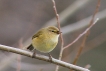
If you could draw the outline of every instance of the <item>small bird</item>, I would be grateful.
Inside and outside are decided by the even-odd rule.
[[[48,53],[49,55],[49,59],[52,60],[52,57],[49,52],[51,52],[56,46],[58,42],[58,38],[60,33],[61,33],[57,27],[53,26],[48,26],[50,27],[43,28],[39,30],[36,34],[32,36],[32,42],[30,46],[28,47],[27,48],[27,49],[32,50],[34,49],[34,52],[32,57],[34,57],[35,54],[36,56],[36,50],[37,50],[43,53]]]

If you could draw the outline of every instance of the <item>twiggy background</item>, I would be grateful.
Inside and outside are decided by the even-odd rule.
[[[0,34],[1,32],[0,39],[0,43],[6,45],[13,46],[18,48],[19,44],[20,43],[18,43],[21,38],[23,38],[23,45],[24,47],[30,44],[29,38],[30,40],[30,38],[37,30],[46,25],[47,26],[56,24],[56,19],[54,19],[55,15],[52,7],[53,7],[51,0],[43,0],[45,1],[37,0],[32,1],[22,0],[4,0],[0,0]],[[56,0],[56,5],[58,12],[60,16],[60,22],[62,27],[61,28],[63,32],[64,41],[65,42],[64,45],[66,45],[71,42],[80,34],[85,30],[91,18],[89,18],[94,12],[97,2],[97,0]],[[80,57],[78,61],[77,65],[84,67],[89,64],[91,66],[90,70],[95,71],[105,71],[106,69],[105,65],[106,66],[105,62],[106,58],[105,54],[106,54],[105,49],[106,51],[106,38],[106,26],[105,22],[106,16],[105,17],[106,12],[106,8],[105,10],[106,4],[106,0],[101,0],[101,4],[99,12],[97,16],[97,17],[101,17],[99,21],[96,25],[92,27],[90,35],[87,40],[86,44]],[[49,71],[54,71],[55,67],[55,65],[42,61],[32,59],[27,57],[21,56],[21,71],[39,71],[41,70],[46,71],[51,70]],[[17,56],[16,54],[0,51],[0,56],[1,54],[0,61],[0,71],[13,71],[17,70]],[[82,41],[82,39],[81,39],[78,41],[73,45],[69,48],[64,51],[63,58],[62,60],[72,63],[75,56]],[[51,53],[54,58],[58,58],[59,53],[60,49],[60,44],[58,44],[57,48],[51,52]],[[60,67],[60,71],[65,70],[69,71],[66,68]],[[68,33],[64,32],[66,31],[68,31]],[[65,33],[67,34],[64,35],[64,33]],[[72,25],[71,26],[71,27],[68,26]],[[75,29],[74,30],[74,31],[71,30]],[[78,25],[81,24],[83,25]],[[45,55],[47,54],[42,54]]]

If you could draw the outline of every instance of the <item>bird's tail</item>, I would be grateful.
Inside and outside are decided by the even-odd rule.
[[[31,51],[35,48],[31,45],[33,44],[30,45],[26,48]]]

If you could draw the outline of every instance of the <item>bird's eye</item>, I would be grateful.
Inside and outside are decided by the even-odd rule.
[[[53,30],[49,30],[50,32],[54,32],[55,34],[55,31]]]
[[[54,32],[52,29],[51,32]]]

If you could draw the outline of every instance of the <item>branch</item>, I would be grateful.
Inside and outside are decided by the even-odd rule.
[[[63,37],[61,31],[59,18],[59,14],[57,12],[56,5],[54,0],[52,0],[53,4],[54,11],[55,13],[58,26],[60,33],[61,44],[61,48],[63,48],[64,42]]]
[[[63,37],[61,33],[60,23],[59,18],[59,16],[57,12],[56,5],[54,0],[52,0],[53,4],[54,11],[56,16],[57,23],[60,33],[61,45],[60,53],[59,56],[59,60],[61,60],[62,59],[63,51],[64,42]],[[59,66],[57,64],[55,71],[58,71],[59,70]]]
[[[76,56],[73,62],[73,63],[75,66],[77,62],[79,57],[80,57],[82,51],[85,45],[87,39],[89,35],[90,30],[88,30],[85,34],[84,38],[83,39],[82,44],[81,44]],[[94,20],[95,17],[98,12],[100,5],[101,0],[98,0],[98,1],[95,11],[89,24],[88,29],[92,24],[93,26],[93,21],[95,24],[96,22],[94,22]]]
[[[49,60],[49,57],[41,55],[38,55],[37,53],[36,57],[33,58],[37,59],[49,62],[56,64],[67,68],[76,70],[81,71],[91,71],[89,70],[84,68],[71,64],[67,63],[63,61],[58,60],[53,58],[52,61],[52,62]],[[8,46],[2,45],[0,43],[0,50],[2,50],[15,53],[29,57],[32,57],[33,53],[20,49]]]
[[[62,22],[66,22],[66,19],[73,16],[77,11],[81,9],[92,1],[93,0],[85,0],[81,1],[79,0],[75,0],[73,3],[66,8],[59,14],[60,18],[60,21],[61,25],[66,24]],[[52,25],[56,25],[58,24],[53,22],[55,22],[55,18],[54,18],[50,20],[45,24],[45,26]]]
[[[86,22],[89,22],[91,20],[92,16],[93,15],[90,16],[79,21],[74,23],[72,23],[66,26],[62,27],[62,33],[63,35],[77,31],[86,27],[90,24]],[[106,14],[106,9],[105,9],[101,11],[96,14],[96,17],[99,17],[100,20],[98,21],[100,21],[106,18],[106,15],[103,14]],[[86,23],[86,24],[85,25],[85,23]]]
[[[99,19],[98,17],[93,24],[92,24],[81,34],[71,43],[64,47],[64,49],[68,48],[70,46],[80,39],[83,35],[87,33],[93,26],[95,23],[96,25],[96,23]]]

